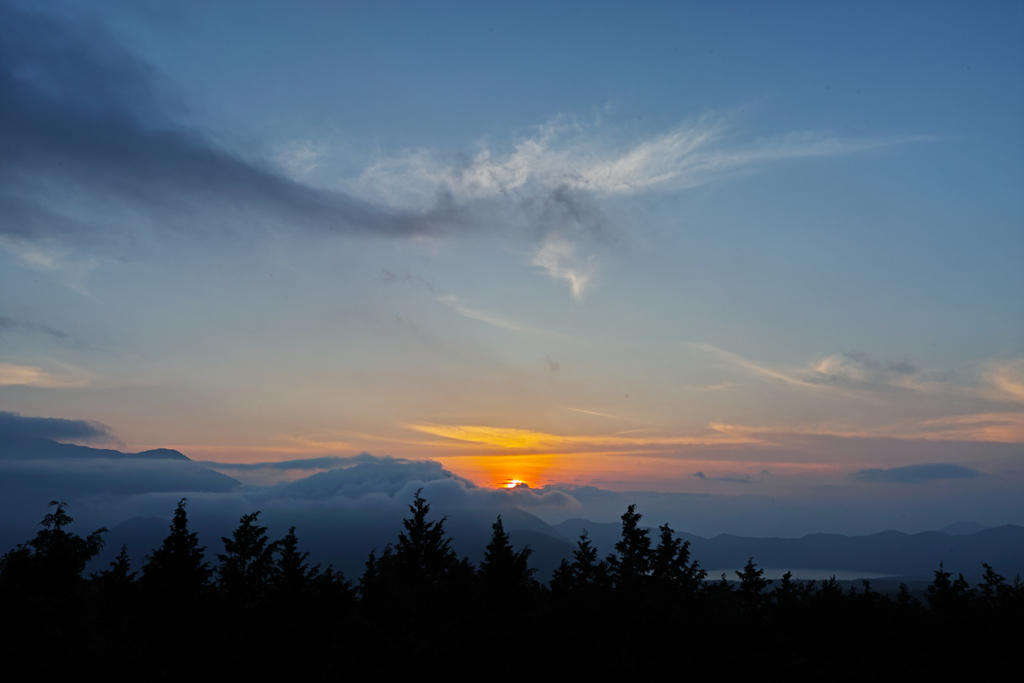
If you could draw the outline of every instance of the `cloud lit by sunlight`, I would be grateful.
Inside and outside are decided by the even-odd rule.
[[[580,264],[576,254],[576,247],[568,241],[557,237],[549,237],[543,244],[531,261],[532,264],[546,271],[552,278],[564,280],[568,283],[572,294],[577,299],[581,298],[590,285],[592,277],[590,264]]]
[[[1024,359],[1017,359],[1010,362],[993,365],[990,370],[985,373],[985,379],[1006,397],[1017,402],[1024,402]]]
[[[741,435],[736,435],[718,431],[701,436],[682,435],[678,436],[627,436],[619,434],[607,435],[574,435],[564,436],[524,429],[469,425],[452,426],[426,423],[406,424],[410,429],[458,441],[475,443],[502,449],[529,450],[569,450],[578,451],[582,449],[641,450],[647,448],[653,448],[689,445],[750,443],[756,439]]]
[[[0,386],[9,386],[18,385],[51,388],[77,388],[86,386],[98,377],[93,373],[62,364],[62,370],[55,372],[46,371],[42,367],[9,363],[0,363]]]

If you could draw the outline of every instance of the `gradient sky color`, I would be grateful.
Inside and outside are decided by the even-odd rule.
[[[102,422],[127,450],[173,446],[196,460],[247,463],[367,452],[433,460],[483,486],[511,480],[632,490],[778,496],[797,501],[834,492],[865,503],[917,485],[913,495],[939,502],[961,479],[940,468],[908,484],[863,473],[911,466],[956,465],[975,473],[961,484],[1004,501],[998,522],[1024,522],[1024,264],[1024,7],[1019,3],[400,3],[94,2],[5,3],[0,11],[0,410]]]

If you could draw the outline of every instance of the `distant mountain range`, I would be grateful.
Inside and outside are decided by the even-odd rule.
[[[760,567],[852,572],[930,579],[941,561],[947,571],[962,572],[972,583],[981,574],[983,561],[1008,578],[1024,573],[1024,527],[1009,525],[994,528],[963,521],[935,531],[912,534],[890,531],[864,536],[814,534],[799,538],[750,538],[724,534],[709,539],[685,533],[677,535],[690,543],[691,556],[707,569],[740,568],[752,557]],[[26,539],[23,533],[37,523],[39,501],[101,494],[132,495],[154,492],[234,492],[241,483],[195,462],[176,450],[158,449],[135,453],[65,444],[43,438],[7,437],[0,440],[0,462],[8,463],[0,487],[5,503],[1,553]],[[508,507],[480,509],[456,508],[447,511],[440,504],[433,512],[449,516],[446,525],[456,551],[478,564],[490,539],[491,525],[499,513],[515,547],[532,547],[531,565],[538,569],[537,578],[546,582],[563,557],[569,559],[584,528],[602,557],[612,552],[621,534],[621,524],[571,519],[552,526],[521,509]],[[300,543],[314,562],[331,563],[351,578],[358,578],[370,550],[394,542],[401,527],[400,518],[352,509],[291,506],[267,511],[260,521],[270,527],[272,539],[283,536],[289,525],[297,525]],[[111,527],[104,553],[89,570],[102,569],[126,543],[138,570],[145,555],[160,545],[168,530],[169,519],[137,517]],[[208,548],[210,561],[223,548],[219,538],[230,534],[238,519],[223,513],[194,520],[195,528]],[[651,529],[652,546],[657,544],[658,529]],[[39,466],[25,467],[35,461]]]
[[[832,534],[812,534],[799,539],[742,537],[724,534],[708,539],[684,533],[677,535],[690,542],[691,556],[708,569],[743,567],[751,556],[760,567],[855,571],[876,574],[931,577],[942,561],[946,571],[961,572],[971,580],[982,573],[981,562],[987,562],[998,572],[1009,577],[1024,573],[1024,527],[1012,525],[990,528],[972,523],[957,523],[943,530],[912,534],[890,531],[864,536],[847,536]],[[572,519],[553,526],[562,536],[578,539],[584,528],[602,556],[610,553],[621,536],[621,523],[596,523],[581,519]],[[652,545],[657,543],[657,529],[651,529]]]
[[[47,438],[6,436],[0,442],[0,459],[17,459],[22,460],[45,459],[93,459],[97,458],[112,459],[191,460],[177,450],[161,448],[135,453],[125,453],[110,449],[101,449],[57,442]]]

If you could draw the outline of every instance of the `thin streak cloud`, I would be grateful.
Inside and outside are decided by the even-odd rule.
[[[445,425],[429,423],[412,423],[404,425],[409,429],[457,441],[474,443],[503,449],[526,450],[551,450],[589,448],[615,448],[636,449],[694,445],[734,443],[750,443],[757,440],[746,436],[716,431],[714,434],[701,436],[635,437],[615,435],[558,435],[525,429],[497,427],[482,425]]]
[[[615,196],[677,191],[709,183],[723,175],[767,163],[789,159],[843,155],[926,138],[886,139],[844,139],[807,131],[747,143],[737,142],[727,116],[708,114],[646,139],[623,144],[613,140],[607,130],[562,115],[534,128],[534,133],[515,142],[509,152],[502,153],[481,142],[479,151],[469,161],[451,162],[434,150],[417,149],[392,157],[382,157],[364,170],[352,187],[401,203],[418,204],[434,196],[440,187],[462,202],[531,191],[531,187],[585,192],[603,196]]]
[[[591,415],[635,422],[641,422],[633,418],[615,415],[593,411],[582,409],[566,406],[562,406],[564,409],[577,412]]]
[[[480,321],[497,328],[518,332],[537,332],[539,331],[483,312],[470,309],[462,305],[459,297],[452,295],[447,295],[436,298],[438,302],[454,310],[461,315],[476,320]]]

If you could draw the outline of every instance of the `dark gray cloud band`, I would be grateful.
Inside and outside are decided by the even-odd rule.
[[[359,456],[351,457],[326,456],[322,457],[269,462],[247,463],[226,463],[211,461],[200,461],[200,464],[220,470],[229,470],[242,472],[268,470],[281,471],[298,470],[302,471],[309,470],[327,470],[348,467],[358,462],[360,457],[369,455],[364,453]]]
[[[83,420],[23,416],[14,412],[0,411],[0,438],[12,439],[33,438],[43,438],[56,440],[97,441],[107,441],[113,438],[110,428],[98,422]]]
[[[172,219],[198,211],[229,210],[248,218],[276,220],[324,231],[363,232],[398,236],[444,232],[462,221],[459,211],[442,198],[430,211],[396,213],[336,192],[328,192],[297,183],[268,166],[244,158],[213,143],[207,134],[176,122],[173,114],[182,108],[166,95],[152,69],[119,46],[101,26],[81,21],[71,21],[36,12],[23,12],[0,2],[0,170],[0,235],[27,241],[43,239],[98,240],[111,226],[111,216],[142,213],[162,225],[189,225]],[[104,215],[91,218],[71,209],[104,205]]]
[[[938,480],[973,478],[983,476],[981,472],[957,464],[936,463],[914,465],[885,469],[877,468],[861,470],[850,476],[863,481],[891,483],[921,483]]]

